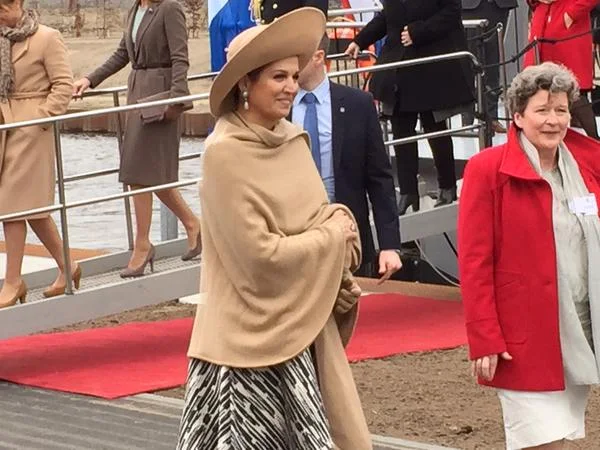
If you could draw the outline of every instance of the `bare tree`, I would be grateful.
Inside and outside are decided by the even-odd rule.
[[[116,8],[112,5],[111,0],[96,0],[96,30],[98,38],[104,39],[109,37],[111,29],[111,23],[119,23],[119,14],[118,7]]]
[[[202,21],[202,14],[204,7],[204,0],[181,0],[191,22],[188,28],[191,38],[198,38],[201,29]]]
[[[77,2],[75,9],[74,18],[74,28],[75,36],[77,37],[81,37],[81,32],[85,24],[85,15],[82,13],[80,4],[79,4],[78,0],[74,0]]]

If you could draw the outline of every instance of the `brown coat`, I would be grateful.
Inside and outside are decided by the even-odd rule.
[[[0,118],[3,124],[64,114],[72,97],[73,81],[67,50],[59,32],[46,26],[40,25],[36,33],[24,41],[15,43],[12,48],[12,59],[15,77],[15,87],[7,103],[0,103]],[[49,206],[54,203],[55,183],[55,150],[52,126],[32,126],[2,132],[0,138],[0,215]],[[28,218],[48,217],[47,213]]]
[[[138,0],[129,13],[125,31],[118,47],[105,63],[88,76],[92,87],[96,87],[104,80],[124,68],[130,62],[133,68],[128,80],[128,104],[132,104],[143,98],[170,90],[170,98],[188,95],[187,75],[189,66],[187,40],[187,31],[184,12],[179,2],[175,0],[164,0],[151,4],[140,23],[134,45],[131,34],[133,23],[139,2]],[[119,180],[127,184],[149,186],[178,181],[178,167],[180,132],[179,120],[154,122],[150,124],[142,124],[140,110],[128,113],[121,158]]]

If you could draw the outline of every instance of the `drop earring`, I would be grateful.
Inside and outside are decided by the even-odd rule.
[[[249,110],[248,95],[248,91],[244,90],[242,93],[243,103],[243,107],[245,111]]]

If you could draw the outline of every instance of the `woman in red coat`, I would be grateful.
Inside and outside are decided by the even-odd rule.
[[[568,129],[570,118],[569,108],[578,96],[577,83],[571,71],[552,63],[529,67],[516,76],[507,92],[507,102],[514,120],[506,144],[485,150],[471,158],[465,172],[459,207],[459,267],[469,347],[474,372],[482,384],[497,388],[502,403],[507,449],[540,448],[561,448],[565,439],[575,439],[584,437],[584,417],[590,385],[600,382],[599,367],[594,348],[600,348],[600,231],[598,204],[600,198],[600,143]]]
[[[562,39],[577,35],[577,38],[555,43],[542,43],[538,44],[539,63],[548,61],[563,64],[576,75],[581,91],[581,97],[572,108],[573,125],[583,128],[588,135],[599,139],[593,109],[587,98],[589,93],[593,87],[593,42],[592,38],[590,12],[598,5],[598,0],[527,0],[533,12],[531,19],[529,37],[530,42],[536,39]],[[528,52],[525,56],[525,66],[536,64],[535,49]]]

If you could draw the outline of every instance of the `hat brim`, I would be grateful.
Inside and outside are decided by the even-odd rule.
[[[209,96],[210,111],[213,116],[218,117],[234,108],[234,88],[245,75],[256,69],[276,61],[295,56],[299,57],[299,70],[303,69],[307,65],[317,48],[325,32],[325,16],[318,8],[304,7],[293,11],[279,18],[267,26],[247,42],[224,66],[212,84]]]

